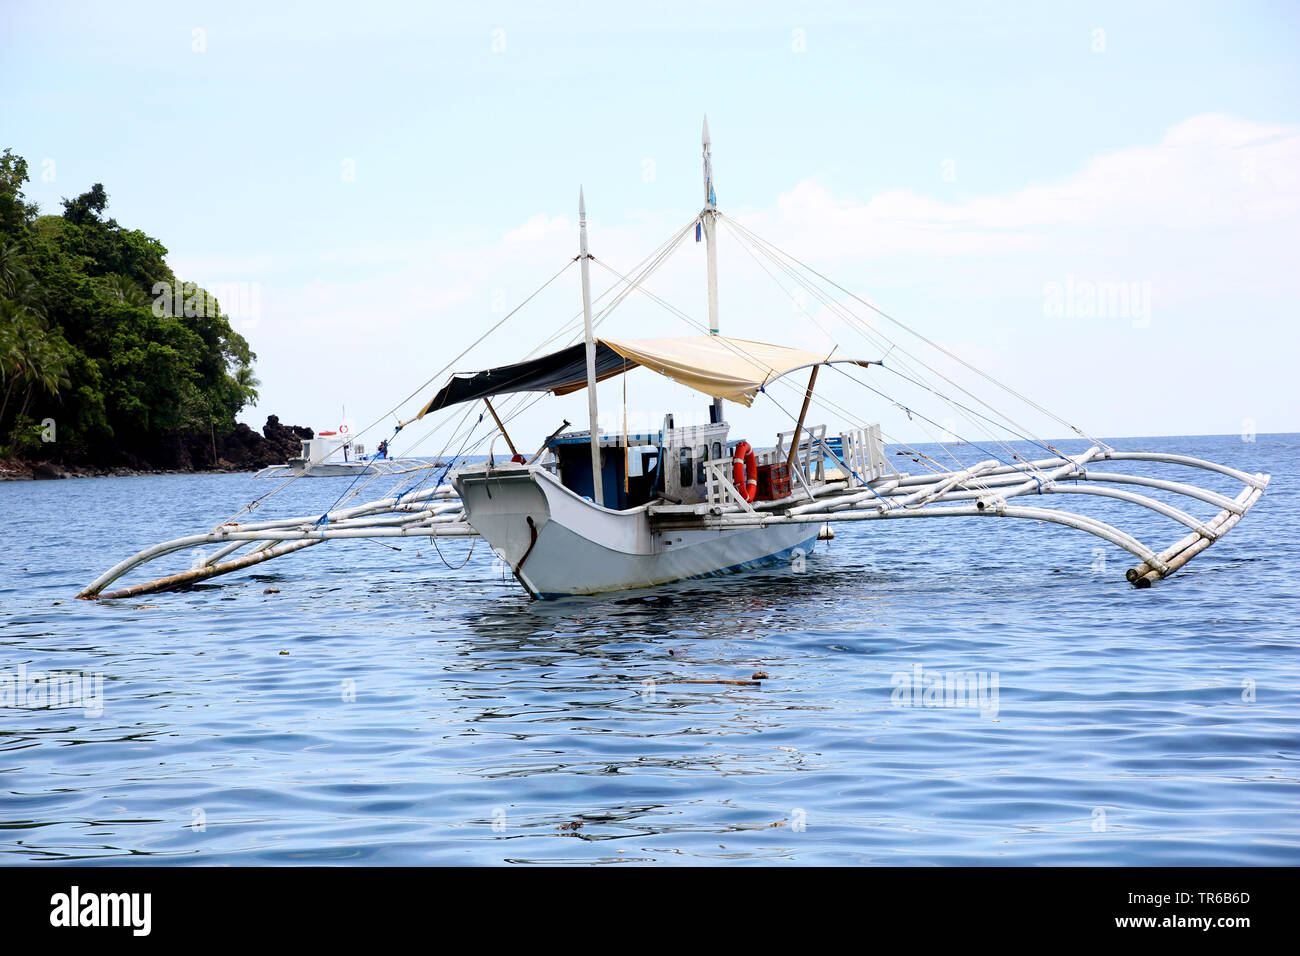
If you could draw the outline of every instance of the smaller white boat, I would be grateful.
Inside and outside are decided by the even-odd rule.
[[[301,454],[288,460],[285,464],[268,466],[255,474],[255,478],[332,477],[398,474],[412,469],[429,467],[437,462],[414,458],[388,458],[387,441],[381,441],[376,453],[368,454],[365,446],[349,437],[348,426],[342,425],[336,430],[318,432],[314,438],[303,440]]]

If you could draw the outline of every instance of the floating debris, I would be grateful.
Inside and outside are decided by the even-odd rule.
[[[760,680],[724,679],[678,679],[676,680],[666,680],[657,682],[663,684],[709,684],[728,685],[751,686],[760,686]]]

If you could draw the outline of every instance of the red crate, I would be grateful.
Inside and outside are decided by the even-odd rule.
[[[788,466],[784,463],[769,464],[758,467],[758,479],[756,500],[768,501],[781,499],[789,496],[791,491],[790,479]]]

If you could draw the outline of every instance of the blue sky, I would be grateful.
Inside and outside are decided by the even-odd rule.
[[[1294,371],[1300,240],[1298,6],[1284,3],[1194,4],[492,4],[6,3],[0,11],[0,143],[28,157],[34,177],[28,193],[47,210],[98,181],[109,190],[112,216],[162,239],[181,278],[257,289],[259,310],[241,326],[258,354],[263,400],[242,417],[258,427],[267,413],[314,427],[379,417],[575,254],[577,185],[586,187],[595,255],[625,269],[700,209],[699,120],[709,113],[722,210],[1097,435],[1300,430]],[[726,333],[811,344],[820,332],[722,233],[721,324]],[[578,307],[573,272],[461,365],[465,370],[522,357]],[[1049,305],[1054,291],[1107,283],[1150,298],[1145,315],[1063,313]],[[655,280],[654,290],[703,320],[703,255],[689,243]],[[649,302],[630,300],[610,321],[616,331],[668,336],[689,331]],[[648,417],[695,398],[637,376],[628,401]],[[586,406],[580,397],[531,411],[518,426],[543,433]],[[781,411],[754,406],[746,431],[786,426]],[[864,418],[888,420],[869,393],[843,393]],[[621,385],[604,385],[602,406],[621,403]],[[860,353],[872,344],[831,335]]]

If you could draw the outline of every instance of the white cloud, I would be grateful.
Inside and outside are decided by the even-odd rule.
[[[1300,206],[1300,128],[1262,124],[1218,114],[1207,114],[1188,119],[1169,130],[1160,143],[1117,150],[1089,161],[1079,172],[1050,183],[1031,185],[1011,194],[951,202],[907,190],[892,190],[862,201],[832,195],[814,179],[806,179],[778,197],[775,210],[759,210],[749,218],[757,232],[792,234],[802,252],[839,258],[904,253],[951,255],[1009,252],[1034,247],[1042,231],[1067,227],[1079,230],[1125,231],[1140,228],[1191,230],[1285,222],[1293,231]]]
[[[506,233],[504,238],[507,243],[531,242],[544,239],[557,233],[569,233],[573,228],[571,222],[567,216],[548,217],[545,213],[538,213],[527,220],[519,227]]]

